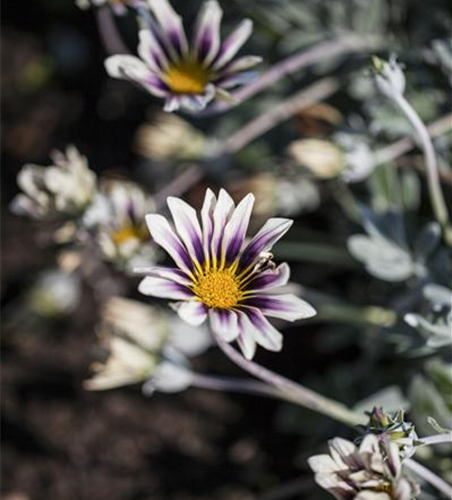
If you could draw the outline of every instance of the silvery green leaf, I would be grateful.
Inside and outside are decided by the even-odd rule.
[[[447,433],[452,432],[451,429],[448,429],[439,425],[438,422],[432,417],[431,416],[427,417],[427,419],[428,424],[433,428],[433,430],[439,434]]]
[[[420,436],[430,435],[430,426],[427,421],[427,417],[433,417],[442,427],[446,427],[450,424],[452,417],[450,409],[447,406],[443,396],[432,382],[421,375],[416,375],[412,380],[408,392],[408,397],[411,403],[411,409],[410,413]]]
[[[435,323],[419,314],[409,313],[405,315],[404,319],[406,323],[415,328],[427,338],[427,345],[431,347],[437,348],[448,345],[452,343],[452,324],[449,316],[449,322],[445,323],[437,322]]]
[[[395,385],[393,385],[382,389],[354,405],[353,409],[358,412],[363,413],[367,411],[371,412],[374,407],[382,407],[387,412],[394,412],[400,410],[408,410],[410,406],[410,403],[404,395],[399,387]]]

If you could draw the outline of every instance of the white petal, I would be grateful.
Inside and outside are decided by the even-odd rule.
[[[233,262],[240,252],[248,229],[249,222],[254,204],[255,198],[253,194],[248,194],[238,205],[232,214],[229,221],[225,227],[223,241],[223,252],[225,253],[227,262]]]
[[[163,216],[156,214],[148,214],[145,219],[150,233],[156,244],[160,246],[169,254],[180,269],[189,274],[192,267],[190,259],[186,250],[182,243],[176,235],[167,220]]]
[[[284,319],[288,321],[293,321],[301,319],[305,319],[314,316],[316,313],[315,309],[309,304],[295,295],[262,295],[257,294],[246,300],[246,305],[254,306],[262,311],[264,315]]]
[[[195,300],[191,300],[189,301],[176,304],[174,308],[177,312],[180,318],[189,324],[194,326],[198,326],[202,324],[206,320],[207,316],[207,312],[205,306],[201,303]]]
[[[215,69],[219,69],[229,62],[235,55],[252,33],[253,25],[252,20],[247,19],[242,21],[236,30],[230,34],[221,46],[219,56],[212,67]]]
[[[223,12],[216,0],[208,0],[203,6],[201,10],[195,28],[195,37],[194,44],[197,55],[205,64],[209,64],[217,55],[220,48],[220,25]]]
[[[213,214],[214,229],[211,244],[211,250],[213,258],[219,258],[221,254],[221,243],[223,238],[224,230],[234,208],[234,202],[228,193],[223,189],[221,189],[218,198]]]
[[[172,215],[175,226],[178,233],[189,253],[191,258],[199,263],[202,263],[204,255],[202,240],[201,228],[197,216],[196,211],[189,205],[179,198],[169,197],[167,201],[168,206]]]
[[[141,282],[138,288],[139,292],[145,295],[176,300],[184,300],[191,299],[193,296],[192,292],[187,288],[168,280],[147,276]]]
[[[209,312],[209,318],[212,330],[217,334],[223,338],[227,342],[231,342],[237,338],[240,332],[239,330],[237,314],[233,311],[211,309]]]

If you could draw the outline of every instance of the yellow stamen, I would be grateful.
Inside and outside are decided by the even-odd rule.
[[[204,303],[208,307],[224,309],[229,309],[237,306],[244,295],[240,286],[241,284],[233,270],[229,269],[206,271],[198,277],[193,287],[193,291],[200,301]]]
[[[174,65],[169,67],[165,72],[162,78],[166,84],[170,87],[171,91],[177,94],[198,94],[203,93],[210,78],[210,71],[197,61],[184,60]]]

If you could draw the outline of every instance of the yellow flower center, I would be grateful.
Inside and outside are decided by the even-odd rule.
[[[196,61],[185,60],[180,62],[175,65],[168,68],[163,75],[163,79],[173,92],[177,94],[198,94],[203,93],[210,78],[210,74],[209,70]]]
[[[145,241],[147,234],[143,227],[130,224],[121,227],[115,231],[113,233],[111,237],[114,243],[119,246],[131,240]]]
[[[243,293],[240,288],[240,282],[234,272],[229,269],[217,270],[207,271],[197,278],[196,282],[192,288],[199,300],[209,307],[214,308],[227,309],[235,307],[243,297]]]

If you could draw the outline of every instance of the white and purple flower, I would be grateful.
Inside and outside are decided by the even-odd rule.
[[[315,479],[318,485],[330,492],[338,500],[412,500],[418,497],[419,487],[411,478],[404,474],[403,465],[399,453],[399,446],[391,441],[381,441],[375,435],[369,434],[364,437],[359,447],[347,440],[338,437],[329,441],[329,455],[319,455],[308,458],[309,465],[315,473]]]
[[[173,259],[177,267],[153,267],[136,270],[148,275],[140,282],[139,291],[145,295],[176,300],[174,307],[182,319],[194,326],[200,325],[208,319],[213,332],[228,342],[237,341],[245,357],[249,359],[253,358],[257,343],[270,351],[279,351],[282,347],[282,334],[271,325],[266,316],[292,321],[315,315],[315,310],[306,302],[284,290],[290,275],[289,266],[284,263],[275,267],[268,254],[272,247],[288,230],[292,224],[292,220],[281,218],[269,219],[247,245],[245,239],[254,203],[254,196],[249,194],[236,206],[227,192],[221,189],[218,199],[209,188],[206,193],[199,221],[195,210],[181,199],[170,197],[167,202],[174,222],[174,228],[162,215],[150,214],[146,216],[147,225],[156,244],[160,245]]]
[[[199,14],[191,43],[187,39],[180,16],[174,11],[168,0],[147,0],[151,15],[146,15],[148,28],[140,30],[139,35],[138,57],[127,55],[113,55],[105,61],[106,70],[112,77],[126,79],[137,83],[154,95],[165,99],[164,109],[169,112],[182,108],[194,111],[202,110],[215,97],[230,99],[229,89],[246,83],[254,77],[254,73],[245,71],[261,62],[261,57],[247,56],[232,60],[252,32],[252,22],[248,19],[243,20],[223,43],[220,38],[220,28],[223,11],[216,0],[207,0]]]

